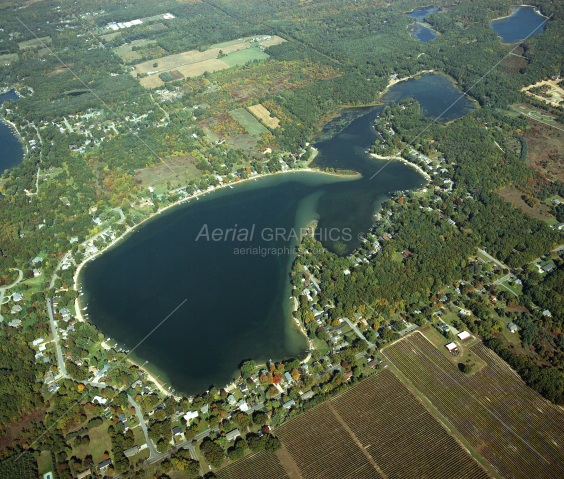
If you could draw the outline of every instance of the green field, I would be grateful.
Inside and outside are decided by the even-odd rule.
[[[12,54],[8,54],[0,55],[0,65],[8,65],[12,62],[18,60],[18,56],[17,52]]]
[[[267,54],[261,51],[257,48],[247,48],[249,49],[242,50],[228,54],[228,55],[220,59],[220,60],[226,64],[231,68],[237,65],[243,65],[247,63],[251,62],[255,60],[266,60],[270,58]]]
[[[49,45],[52,41],[52,40],[48,35],[47,37],[37,38],[17,43],[20,50],[23,50],[40,46]]]
[[[263,126],[254,116],[244,109],[241,108],[230,111],[229,114],[243,126],[248,132],[252,136],[257,136],[265,132],[268,132],[268,129]]]

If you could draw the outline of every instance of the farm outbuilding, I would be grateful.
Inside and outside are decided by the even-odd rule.
[[[458,333],[457,336],[459,339],[459,340],[463,341],[467,340],[471,338],[471,336],[468,331],[465,331]]]
[[[456,351],[458,348],[456,344],[457,343],[451,342],[445,346],[448,351],[451,352]]]

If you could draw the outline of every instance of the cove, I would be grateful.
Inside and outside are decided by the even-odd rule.
[[[492,20],[490,24],[491,26],[501,38],[502,43],[514,43],[523,40],[532,35],[543,32],[549,19],[538,13],[534,7],[528,6],[520,6],[514,10],[510,16]]]
[[[426,182],[417,171],[400,162],[373,160],[366,152],[377,136],[372,126],[383,106],[345,110],[341,116],[329,123],[315,145],[319,152],[315,162],[317,166],[357,170],[361,175],[353,177],[340,177],[308,172],[279,174],[227,188],[167,211],[146,223],[122,242],[83,268],[79,280],[85,294],[80,297],[82,306],[88,302],[89,319],[108,336],[131,349],[140,343],[135,352],[141,362],[148,360],[153,372],[184,394],[198,394],[213,385],[221,388],[231,380],[242,360],[253,359],[258,362],[306,356],[307,341],[292,320],[289,275],[296,238],[271,236],[277,228],[284,232],[305,227],[311,220],[318,220],[318,232],[337,230],[337,236],[321,238],[323,245],[333,250],[342,242],[347,253],[360,245],[359,236],[371,226],[374,214],[392,191],[421,188]],[[441,90],[443,77],[432,75],[433,81],[420,91],[417,83],[425,78],[395,85],[383,99],[392,101],[409,93],[422,104],[424,111],[432,111],[435,98],[430,90]],[[254,236],[244,241],[232,238],[234,228],[254,230]],[[184,304],[148,337],[149,333],[185,300]],[[461,116],[468,110],[457,105],[455,113]],[[282,248],[281,254],[269,252],[270,248]],[[219,230],[218,241],[213,241],[213,230]],[[201,234],[205,224],[210,237]],[[386,164],[378,175],[369,179]]]
[[[418,21],[414,24],[409,26],[408,29],[410,33],[412,38],[424,42],[428,42],[433,40],[437,38],[438,34],[423,24],[425,17],[439,11],[439,7],[426,7],[428,8],[419,9],[412,12],[407,15],[414,18]]]
[[[9,169],[18,164],[23,160],[24,154],[24,149],[20,140],[14,130],[0,119],[0,172],[4,172],[5,169]],[[14,89],[0,95],[0,106],[6,101],[16,101],[19,97]]]

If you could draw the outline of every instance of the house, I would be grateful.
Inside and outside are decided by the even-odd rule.
[[[188,423],[193,419],[197,418],[198,416],[198,412],[196,411],[189,411],[188,413],[183,416],[183,417],[186,421]]]
[[[543,316],[549,317],[553,317],[552,316],[551,312],[547,309],[542,312]]]
[[[53,393],[57,391],[60,387],[58,383],[55,383],[48,387],[48,392]]]
[[[465,331],[458,333],[457,336],[461,341],[464,341],[471,338],[471,335],[466,331]]]
[[[228,398],[228,402],[230,405],[234,405],[236,404],[236,400],[234,396],[233,395],[229,395]]]
[[[455,352],[459,349],[458,348],[456,344],[457,343],[452,342],[445,346],[447,350],[447,351],[451,352]]]
[[[353,372],[351,371],[349,371],[344,374],[344,378],[346,381],[350,381],[351,376],[352,378]]]
[[[378,362],[377,362],[373,360],[372,360],[366,364],[368,365],[368,366],[373,369],[378,365]]]
[[[550,263],[548,263],[542,267],[541,270],[546,273],[552,272],[555,268],[554,264]]]
[[[136,454],[140,451],[140,446],[135,446],[131,448],[124,451],[124,454],[126,457],[130,457]]]
[[[41,275],[41,271],[39,269],[35,268],[34,270],[33,268],[33,273],[34,277],[37,277]]]
[[[92,475],[92,473],[90,469],[86,469],[86,470],[80,473],[75,477],[78,479],[82,479],[91,475]]]
[[[209,406],[206,404],[202,406],[200,410],[203,414],[207,413],[209,410]]]
[[[110,465],[112,465],[111,459],[108,459],[98,464],[97,468],[103,473]]]
[[[508,325],[508,329],[511,333],[515,333],[517,330],[518,329],[516,325],[512,322],[511,321]]]
[[[237,429],[235,429],[230,432],[226,434],[226,438],[228,441],[232,441],[237,438],[240,437],[240,431]]]
[[[95,395],[91,402],[96,402],[103,405],[104,404],[109,400],[100,396]]]
[[[127,420],[124,414],[122,413],[120,414],[119,414],[118,418],[119,422],[121,422],[125,424],[127,421]]]
[[[21,301],[23,299],[23,295],[20,293],[14,293],[12,296],[12,300],[18,302],[16,301]]]
[[[178,426],[174,426],[176,427],[172,428],[172,432],[174,436],[181,435],[182,433],[182,429]]]
[[[244,393],[249,390],[248,389],[247,385],[245,383],[241,383],[243,384],[239,385],[239,389],[240,389],[242,393]]]
[[[445,333],[449,331],[450,329],[448,325],[444,323],[442,323],[438,325],[438,327],[441,331]]]
[[[35,346],[36,346],[44,341],[44,338],[39,338],[37,339],[32,341],[32,345]]]
[[[283,407],[287,409],[289,409],[295,405],[295,401],[294,400],[290,400],[283,404]]]
[[[305,393],[301,396],[301,399],[304,400],[304,401],[309,399],[314,396],[313,390],[312,392],[311,390]]]
[[[22,307],[19,305],[14,305],[11,309],[11,314],[16,314],[22,311]]]
[[[285,379],[288,383],[292,383],[292,381],[293,381],[291,376],[290,373],[286,372],[284,374]]]
[[[401,254],[406,258],[408,258],[412,256],[412,253],[408,250],[403,250]]]
[[[34,264],[41,262],[42,262],[42,258],[38,256],[36,257],[32,260],[33,265]]]

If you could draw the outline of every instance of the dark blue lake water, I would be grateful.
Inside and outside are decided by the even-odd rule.
[[[24,152],[23,146],[13,130],[9,125],[0,121],[0,172],[1,172],[18,164],[23,160]],[[14,89],[10,91],[2,94],[0,94],[0,105],[7,101],[14,101],[19,98]]]
[[[507,43],[514,43],[525,39],[534,34],[543,32],[549,19],[535,12],[535,7],[523,6],[516,9],[510,16],[492,21],[490,25],[498,34],[501,38],[502,42]]]
[[[87,265],[79,278],[86,294],[80,299],[88,305],[89,318],[106,334],[131,349],[141,341],[172,311],[187,298],[187,302],[134,351],[142,361],[149,360],[155,371],[178,391],[191,394],[207,390],[211,384],[222,387],[231,380],[241,360],[252,359],[258,361],[305,357],[306,341],[291,319],[289,272],[294,256],[291,249],[297,240],[288,237],[289,232],[305,227],[311,220],[318,220],[318,231],[325,234],[321,241],[332,250],[340,240],[349,252],[360,244],[358,236],[371,226],[374,213],[393,191],[419,188],[427,182],[418,172],[400,162],[375,160],[365,153],[377,138],[372,125],[383,106],[358,109],[349,109],[327,125],[315,145],[319,152],[315,162],[319,166],[357,170],[362,176],[344,178],[315,173],[299,172],[276,175],[224,189],[168,211],[142,226],[119,245]],[[410,95],[420,101],[426,114],[440,113],[437,98],[457,98],[457,89],[444,77],[434,75],[395,85],[384,99],[392,102]],[[471,106],[464,98],[449,114],[450,119],[466,114]],[[255,234],[245,240],[238,240],[243,228]],[[272,254],[268,248],[286,248],[281,254]],[[272,238],[278,227],[283,235]],[[373,180],[369,178],[387,164]],[[217,242],[211,235],[218,229]]]
[[[436,13],[440,9],[437,7],[428,7],[423,9],[415,10],[407,15],[417,19],[417,23],[409,27],[409,31],[412,38],[416,39],[423,42],[428,42],[433,40],[437,38],[438,34],[432,30],[420,24],[422,21],[423,23],[425,17],[433,13]]]

